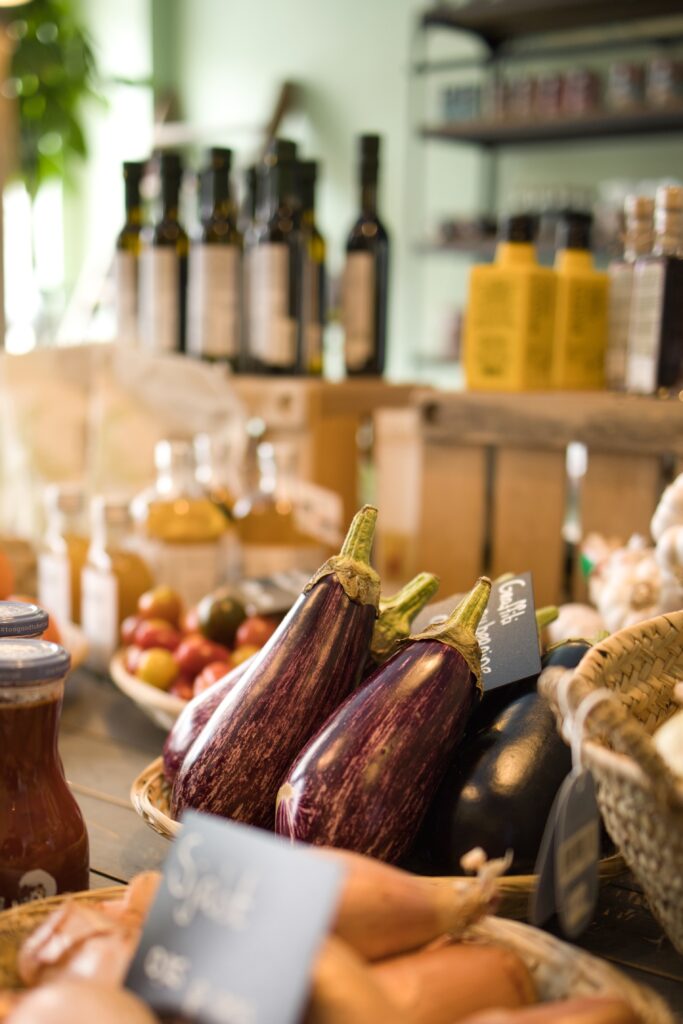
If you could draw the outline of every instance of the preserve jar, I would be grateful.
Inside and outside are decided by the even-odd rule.
[[[35,604],[16,601],[0,601],[0,638],[39,638],[48,627],[49,618],[47,613]]]
[[[66,782],[57,744],[64,680],[70,666],[70,656],[61,646],[46,641],[30,639],[0,639],[0,909],[60,893],[88,888],[89,872],[89,848],[87,832],[80,810]]]

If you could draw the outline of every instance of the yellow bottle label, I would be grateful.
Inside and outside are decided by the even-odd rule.
[[[555,347],[554,382],[556,386],[567,388],[599,388],[604,386],[604,374],[608,321],[608,284],[606,275],[597,272],[587,275],[559,275]]]

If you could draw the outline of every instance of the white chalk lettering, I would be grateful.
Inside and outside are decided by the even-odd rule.
[[[145,957],[144,964],[144,972],[150,980],[172,991],[177,991],[183,986],[190,966],[189,959],[181,955],[173,953],[159,945],[151,946]]]
[[[177,863],[168,871],[166,880],[170,894],[176,901],[173,911],[174,920],[181,928],[190,925],[198,913],[213,922],[238,931],[246,929],[253,905],[258,879],[256,873],[248,869],[236,871],[225,864],[221,871],[221,877],[199,871],[195,856],[197,849],[204,843],[201,836],[190,834],[178,840]]]

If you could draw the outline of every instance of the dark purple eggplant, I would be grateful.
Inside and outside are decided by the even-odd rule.
[[[298,840],[343,848],[395,862],[413,841],[429,802],[461,736],[480,689],[479,648],[474,634],[488,600],[491,582],[483,577],[445,623],[435,626],[412,638],[336,711],[294,763],[277,797],[276,832]]]
[[[375,623],[368,657],[365,668],[365,675],[369,676],[381,664],[387,661],[397,650],[401,642],[409,637],[413,619],[436,593],[439,586],[439,578],[431,573],[424,572],[417,575],[396,593],[388,598],[379,600],[379,615]]]
[[[172,783],[188,751],[224,698],[248,670],[256,654],[227,672],[225,676],[193,698],[182,711],[167,736],[163,749],[163,760],[164,774],[168,782]]]
[[[176,818],[185,807],[201,810],[272,830],[273,826],[277,791],[295,757],[330,714],[356,686],[367,655],[379,599],[379,578],[369,564],[377,510],[366,505],[354,518],[341,551],[320,568],[248,670],[220,704],[188,752],[176,776],[172,796],[172,813]]]

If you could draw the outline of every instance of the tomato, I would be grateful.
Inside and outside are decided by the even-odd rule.
[[[260,648],[252,645],[243,645],[236,648],[232,654],[232,660],[234,665],[238,665],[250,658],[255,654],[259,652]]]
[[[143,649],[156,648],[164,648],[173,652],[178,646],[182,638],[180,633],[166,621],[159,619],[143,619],[139,624],[133,635],[134,643]]]
[[[187,701],[191,700],[194,695],[193,682],[183,675],[181,675],[170,685],[169,692],[182,699]]]
[[[171,588],[167,586],[159,586],[142,594],[138,600],[138,614],[145,619],[161,619],[177,628],[179,624],[182,610],[182,603],[178,594]]]
[[[178,665],[172,653],[166,648],[152,648],[142,651],[136,672],[138,678],[159,689],[167,690],[179,675]]]
[[[230,652],[225,648],[209,640],[198,632],[184,637],[174,653],[183,674],[192,679],[199,675],[209,663],[219,661],[228,663],[231,659]]]
[[[132,615],[125,618],[121,625],[120,634],[122,643],[127,646],[135,643],[135,634],[138,627],[144,619],[137,615]]]
[[[202,634],[209,639],[229,647],[234,644],[236,631],[247,616],[243,605],[237,598],[228,592],[223,591],[216,594],[208,595],[200,601],[198,608],[199,628]]]
[[[137,670],[143,650],[142,648],[135,645],[133,645],[126,648],[124,656],[124,665],[127,671],[132,674],[136,674]]]
[[[212,686],[226,675],[234,667],[232,662],[210,662],[194,680],[194,694],[196,695]]]
[[[265,645],[277,628],[277,624],[272,619],[261,616],[252,616],[243,621],[236,631],[235,641],[236,647],[251,646],[259,648]]]

